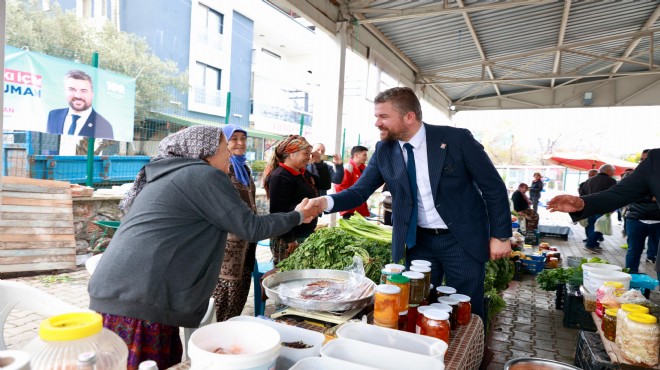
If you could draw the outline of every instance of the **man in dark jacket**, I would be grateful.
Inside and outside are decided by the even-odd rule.
[[[526,183],[521,183],[516,191],[512,193],[512,197],[511,197],[514,209],[518,214],[521,217],[525,219],[525,231],[532,231],[538,229],[539,214],[530,207],[530,200],[525,194],[529,188]]]
[[[316,143],[312,149],[312,156],[310,162],[305,169],[315,175],[319,176],[319,168],[323,168],[323,172],[327,168],[332,184],[341,184],[344,176],[343,162],[340,155],[336,154],[332,158],[333,166],[324,162],[326,149],[323,143]],[[326,195],[331,186],[330,184],[326,189],[319,188],[319,196]]]
[[[610,164],[605,164],[600,167],[598,174],[585,182],[583,187],[584,195],[591,195],[609,189],[617,183],[615,179],[613,179],[614,171],[614,167]],[[603,239],[603,235],[600,231],[595,231],[595,226],[596,220],[602,216],[602,213],[588,217],[588,226],[585,228],[587,239],[585,246],[587,250],[593,253],[600,253],[601,248],[598,241]]]

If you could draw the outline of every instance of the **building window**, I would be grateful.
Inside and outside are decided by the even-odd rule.
[[[223,35],[223,27],[224,15],[200,3],[199,6],[201,17],[201,26],[211,32],[216,32]]]
[[[203,87],[207,90],[221,90],[221,70],[207,65],[203,63],[197,62],[196,65],[196,70],[194,83],[196,86]]]

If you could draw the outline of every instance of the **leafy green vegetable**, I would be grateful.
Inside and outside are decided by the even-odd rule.
[[[392,231],[388,229],[379,226],[366,220],[363,216],[358,213],[354,213],[348,220],[344,219],[340,219],[338,223],[340,227],[348,232],[349,234],[379,241],[387,243],[391,243],[392,239]]]
[[[570,282],[571,284],[578,285],[582,283],[582,270],[570,267],[565,269],[560,268],[552,269],[546,269],[544,270],[536,276],[536,280],[540,288],[547,291],[555,291],[557,284]]]

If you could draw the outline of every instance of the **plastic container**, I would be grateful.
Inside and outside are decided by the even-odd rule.
[[[188,354],[191,360],[191,369],[218,368],[232,370],[272,370],[276,364],[276,360],[282,349],[280,335],[274,328],[262,323],[237,321],[227,321],[207,325],[198,329],[192,334],[188,343]],[[238,354],[219,354],[213,352],[220,347]]]
[[[648,314],[634,312],[628,314],[625,320],[626,324],[621,333],[617,333],[617,337],[621,337],[621,350],[625,358],[631,362],[648,366],[654,366],[658,364],[658,359],[660,348],[660,328],[657,322],[657,318]]]
[[[606,282],[610,281],[615,282],[619,282],[623,284],[623,288],[625,291],[629,290],[630,283],[632,278],[630,274],[624,273],[619,271],[607,270],[594,270],[589,273],[589,279],[583,281],[585,288],[590,292],[597,292],[598,288]]]
[[[353,322],[342,325],[337,331],[338,338],[344,338],[395,349],[403,351],[431,357],[443,362],[448,347],[446,343],[437,339],[406,332],[392,330],[378,327],[360,322]]]
[[[591,293],[595,293],[598,288],[602,283],[590,289],[591,286],[596,285],[590,283],[591,278],[590,277],[591,273],[597,270],[622,271],[622,268],[619,266],[610,264],[594,263],[582,263],[583,275],[583,284],[587,290]]]
[[[604,314],[605,308],[603,303],[605,299],[609,300],[610,302],[623,294],[625,291],[621,282],[612,281],[608,281],[603,283],[602,287],[599,287],[596,293],[596,314],[602,318]],[[618,308],[618,302],[616,307],[608,307],[611,308]]]
[[[228,322],[236,321],[253,322],[264,324],[276,330],[280,336],[281,342],[293,342],[300,341],[312,347],[300,349],[283,346],[276,362],[276,369],[288,369],[299,360],[310,357],[319,357],[321,347],[325,340],[325,336],[318,332],[280,323],[270,320],[257,318],[250,316],[236,316],[228,320]]]
[[[589,293],[584,286],[580,286],[580,292],[584,300],[584,307],[585,311],[590,312],[595,312],[596,308],[596,294],[594,293]]]
[[[339,369],[344,370],[377,370],[376,368],[370,367],[328,357],[316,357],[314,358],[307,358],[299,361],[289,370],[335,370]]]
[[[383,370],[393,370],[410,369],[412,365],[416,369],[424,369],[445,370],[444,362],[436,358],[402,350],[350,339],[345,338],[338,338],[327,343],[321,348],[321,356],[334,358],[376,368]],[[397,333],[406,334],[410,333],[396,331]]]
[[[636,304],[631,304],[627,303],[621,305],[621,307],[617,313],[617,323],[616,332],[620,333],[628,329],[626,327],[627,323],[626,318],[629,313],[638,313],[649,314],[649,308]],[[620,348],[622,347],[622,336],[617,336],[615,341],[616,345]]]
[[[101,315],[93,312],[76,312],[51,317],[42,321],[39,328],[39,336],[30,341],[24,350],[30,354],[32,369],[76,369],[79,355],[86,352],[94,352],[96,356],[96,365],[98,369],[117,370],[122,370],[126,368],[128,353],[127,345],[118,335],[107,329],[103,328]]]

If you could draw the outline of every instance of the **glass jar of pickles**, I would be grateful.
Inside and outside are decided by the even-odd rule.
[[[407,310],[409,305],[410,287],[410,279],[402,275],[393,275],[388,277],[387,284],[396,286],[400,288],[399,312],[402,311]]]
[[[450,297],[442,297],[438,298],[438,303],[443,303],[449,305],[452,309],[449,319],[450,325],[451,325],[451,329],[454,330],[458,328],[458,319],[457,321],[458,313],[458,306],[459,302],[457,299]]]
[[[602,320],[601,328],[605,337],[611,341],[615,341],[616,333],[616,329],[617,313],[618,309],[614,308],[610,308],[605,310],[605,314]]]
[[[458,305],[457,322],[459,326],[468,325],[470,321],[471,315],[471,302],[470,304],[471,299],[469,296],[461,294],[452,294],[449,298],[454,298],[458,300]]]
[[[430,291],[431,281],[431,267],[427,266],[413,265],[410,267],[410,271],[423,273],[424,277],[425,287],[424,286],[425,297],[429,296]],[[434,303],[432,302],[427,302],[430,303]]]
[[[456,294],[457,292],[455,288],[447,286],[438,286],[436,289],[438,297],[449,296],[453,294]]]
[[[449,345],[449,339],[450,325],[448,321],[449,315],[445,312],[431,308],[423,312],[424,313],[421,324],[420,333],[422,335],[430,336],[444,341]]]
[[[406,271],[401,275],[410,279],[410,285],[409,306],[419,306],[422,302],[424,298],[424,276],[422,273],[410,271]]]
[[[398,286],[389,284],[382,284],[377,287],[374,299],[374,325],[397,329],[398,327],[400,298],[401,290]]]

